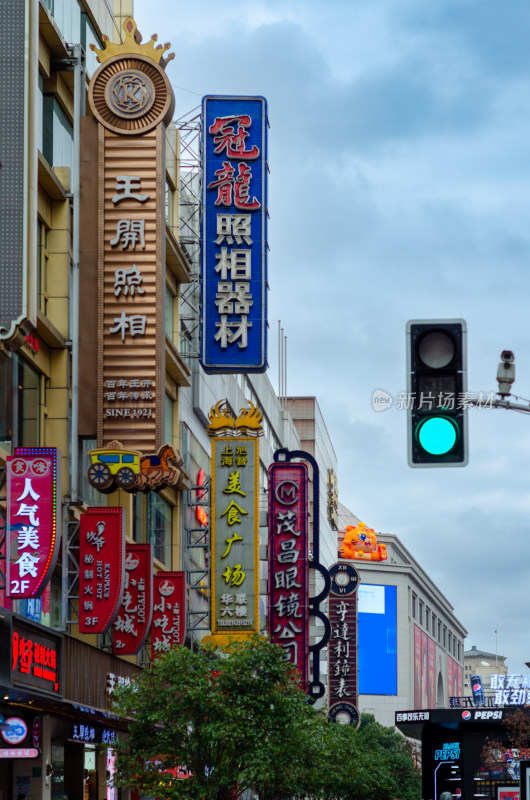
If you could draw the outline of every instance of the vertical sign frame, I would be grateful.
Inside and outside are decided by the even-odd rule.
[[[328,645],[329,693],[329,708],[328,717],[331,721],[358,726],[360,722],[358,707],[357,640],[357,590],[359,583],[359,574],[352,565],[339,561],[330,568],[331,585],[328,600],[328,615],[331,626],[331,634]]]
[[[94,633],[104,633],[115,619],[123,598],[125,575],[124,563],[125,555],[124,512],[122,507],[91,507],[80,519],[79,564],[79,632],[87,634]]]
[[[269,468],[269,635],[271,640],[284,648],[286,660],[299,670],[304,691],[308,689],[309,626],[308,501],[308,467],[302,463],[274,463]]]
[[[265,98],[257,96],[205,96],[202,103],[203,119],[202,150],[203,167],[202,268],[202,324],[201,365],[208,373],[263,372],[267,369],[267,106]]]
[[[61,457],[57,448],[36,447],[32,448],[15,448],[15,454],[6,458],[7,486],[6,567],[6,595],[12,599],[36,598],[40,597],[52,575],[58,557],[61,535]]]
[[[211,517],[211,635],[235,636],[239,638],[259,633],[259,443],[257,437],[212,437]]]
[[[137,654],[142,646],[150,630],[152,617],[153,579],[153,556],[151,544],[126,544],[125,573],[125,582],[123,598],[113,625],[113,653],[120,656]]]
[[[165,653],[177,645],[183,645],[186,632],[186,573],[182,571],[172,571],[170,572],[159,572],[154,576],[153,585],[153,613],[151,629],[151,659],[155,660],[158,655]]]

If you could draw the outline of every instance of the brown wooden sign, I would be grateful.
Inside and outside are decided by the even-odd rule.
[[[123,45],[108,45],[98,55],[101,65],[93,77],[89,89],[90,106],[98,122],[98,307],[97,438],[99,448],[112,440],[119,440],[125,449],[133,449],[144,453],[156,451],[164,441],[165,328],[163,311],[165,299],[165,127],[171,118],[174,102],[172,91],[163,68],[162,48],[156,49],[153,42],[141,46],[134,38],[136,26],[130,17],[124,24],[126,38]]]

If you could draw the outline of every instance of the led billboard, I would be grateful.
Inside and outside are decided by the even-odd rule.
[[[358,681],[360,694],[385,695],[397,695],[397,587],[361,583],[358,589]]]

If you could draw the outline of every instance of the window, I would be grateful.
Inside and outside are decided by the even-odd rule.
[[[425,625],[427,632],[429,631],[430,621],[430,611],[429,607],[426,607],[425,616]]]
[[[435,636],[436,636],[436,620],[437,618],[435,614],[433,612],[432,614],[432,635]]]
[[[172,443],[173,439],[173,402],[171,397],[167,394],[165,394],[165,439],[167,443]]]
[[[441,635],[442,625],[441,621],[438,621],[438,632],[437,637],[439,644],[441,641]]]
[[[54,95],[45,95],[43,99],[43,154],[50,166],[63,167],[69,167],[72,171],[73,163],[73,129],[66,115]]]
[[[66,43],[76,43],[80,41],[81,27],[81,14],[79,4],[76,0],[47,0],[46,4],[50,10],[59,29]]]
[[[165,332],[167,337],[174,343],[174,295],[169,286],[166,285],[165,294]]]
[[[412,615],[413,619],[416,619],[416,605],[417,597],[413,592],[412,597]]]
[[[145,495],[139,493],[134,496],[133,502],[134,506],[134,541],[141,543],[151,543],[153,547],[153,557],[170,567],[172,531],[172,507],[159,495],[152,493]]]
[[[423,616],[424,604],[420,599],[419,604],[419,621],[420,625],[423,625]]]
[[[446,646],[446,639],[447,629],[445,625],[443,627],[443,642],[442,642],[444,649]]]
[[[17,435],[16,442],[17,446],[40,446],[40,375],[28,364],[18,357],[14,357],[13,362],[17,383],[16,425]]]
[[[97,34],[86,12],[82,12],[81,17],[81,43],[85,52],[86,60],[86,69],[89,75],[93,75],[99,66],[97,59],[97,54],[90,48],[90,44],[94,44],[98,49],[102,49],[102,43]]]

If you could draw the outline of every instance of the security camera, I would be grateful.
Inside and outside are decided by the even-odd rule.
[[[515,380],[515,357],[513,352],[508,350],[501,351],[501,362],[498,367],[497,378],[499,389],[498,393],[501,395],[506,396],[511,394],[511,387]]]

